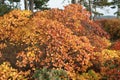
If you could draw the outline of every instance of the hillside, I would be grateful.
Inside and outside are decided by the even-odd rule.
[[[4,15],[0,17],[0,73],[0,79],[3,80],[11,79],[16,80],[72,80],[107,80],[116,79],[114,80],[120,79],[120,71],[119,73],[120,65],[120,51],[113,46],[116,41],[119,41],[119,28],[114,27],[114,22],[112,21],[110,22],[113,26],[109,27],[109,26],[104,24],[103,22],[108,22],[106,21],[101,21],[95,22],[89,19],[90,15],[88,11],[84,10],[82,6],[73,4],[71,4],[67,6],[66,5],[64,10],[57,9],[53,9],[41,11],[34,13],[32,13],[29,11],[13,10],[7,14]],[[112,29],[113,31],[113,35],[116,28],[118,36],[116,39],[115,37],[108,32]],[[118,19],[117,21],[118,25],[120,22]]]

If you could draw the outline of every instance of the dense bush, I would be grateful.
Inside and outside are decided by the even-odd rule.
[[[115,40],[120,38],[120,20],[118,19],[104,19],[106,20],[101,20],[99,21],[105,31],[107,31],[110,35],[112,40]]]
[[[46,68],[44,68],[40,70],[36,70],[35,74],[33,75],[34,79],[39,80],[69,80],[69,78],[66,71],[65,71],[61,69],[57,70],[58,69],[54,69],[50,70]]]
[[[96,79],[101,79],[105,76],[109,79],[111,75],[112,74],[106,73],[105,72],[106,70],[110,71],[112,70],[108,67],[112,66],[106,63],[110,60],[114,62],[110,64],[117,65],[119,65],[118,53],[120,52],[105,49],[110,45],[109,36],[101,27],[89,19],[89,12],[82,8],[82,6],[78,5],[70,4],[72,5],[66,6],[64,10],[54,9],[42,11],[37,12],[33,14],[30,13],[32,12],[26,11],[14,10],[9,13],[4,15],[5,16],[0,17],[0,53],[2,57],[1,59],[1,63],[8,60],[13,68],[17,68],[18,71],[25,72],[29,72],[30,74],[26,76],[31,79],[33,74],[37,75],[36,79],[43,78],[45,77],[41,77],[43,70],[45,70],[45,76],[46,74],[50,76],[55,72],[55,76],[59,76],[59,71],[62,75],[61,71],[57,70],[57,72],[56,73],[56,69],[63,69],[61,70],[66,71],[70,79],[74,80],[78,80],[82,78],[85,79],[89,79],[87,78],[98,80]],[[118,66],[115,66],[116,70],[117,71],[118,71]],[[114,63],[117,59],[118,63]],[[44,68],[45,67],[50,70],[48,70],[44,69]],[[107,64],[108,66],[107,67],[103,64]],[[119,74],[120,73],[116,72],[115,74]],[[37,73],[36,69],[38,69]],[[109,74],[108,76],[105,74]],[[113,56],[115,57],[110,57]],[[105,68],[104,70],[102,69]]]
[[[120,50],[120,40],[115,41],[111,46],[111,49],[114,50]]]
[[[93,70],[89,70],[88,72],[84,73],[83,73],[77,77],[79,78],[77,79],[84,80],[100,80],[101,79],[101,75],[98,73],[97,73]]]
[[[27,80],[27,78],[25,78],[25,73],[21,72],[18,72],[18,70],[11,67],[10,63],[8,62],[4,62],[4,63],[0,65],[0,79],[3,80]]]
[[[89,42],[89,40],[84,36],[79,37],[75,35],[73,35],[71,30],[65,27],[65,26],[58,22],[50,20],[44,19],[35,18],[31,21],[36,21],[30,24],[35,24],[33,23],[38,22],[36,28],[34,25],[34,30],[31,32],[36,36],[35,38],[37,38],[36,42],[33,42],[32,46],[36,47],[36,49],[39,49],[36,52],[34,51],[31,53],[36,55],[32,57],[39,57],[37,58],[31,58],[32,59],[36,60],[37,59],[41,59],[37,61],[41,62],[39,64],[39,65],[46,66],[50,68],[54,67],[57,68],[65,68],[63,69],[74,71],[75,69],[73,68],[76,68],[76,71],[82,71],[86,70],[86,69],[89,65],[89,57],[90,53],[92,53],[93,48]],[[27,56],[28,52],[23,52],[18,54],[18,59],[22,57],[23,59],[22,63],[23,62],[27,62],[23,60],[27,60],[31,62],[34,61],[29,59],[30,57],[26,58],[21,54],[23,54]],[[21,63],[20,63],[21,66],[25,64]],[[41,56],[37,56],[38,53]],[[46,22],[48,23],[50,24],[46,24]],[[34,38],[31,38],[32,39],[34,40]],[[79,63],[80,62],[82,63]]]
[[[4,58],[6,59],[4,60],[10,61],[12,65],[15,64],[16,59],[15,58],[17,52],[21,51],[25,48],[27,44],[22,41],[25,39],[27,39],[27,36],[28,38],[30,33],[29,32],[30,28],[29,30],[28,27],[24,26],[28,23],[29,19],[28,17],[29,17],[31,13],[28,11],[12,10],[14,11],[12,11],[9,13],[0,18],[0,44],[1,48],[0,46],[1,53],[2,53]]]
[[[78,5],[72,5],[65,7],[65,10],[63,10],[55,9],[43,11],[35,13],[31,19],[31,20],[27,26],[31,26],[33,28],[32,31],[33,36],[30,36],[31,43],[32,42],[33,42],[32,46],[36,47],[37,51],[38,52],[33,51],[32,53],[36,55],[37,54],[41,55],[39,56],[34,56],[34,60],[30,60],[29,58],[23,58],[29,53],[25,52],[19,53],[18,59],[20,58],[24,59],[21,62],[18,60],[17,64],[21,66],[25,64],[27,65],[29,63],[35,63],[36,59],[37,59],[37,64],[30,64],[34,66],[38,65],[41,66],[46,66],[50,68],[54,67],[57,68],[62,68],[69,71],[73,71],[82,72],[86,71],[89,66],[91,65],[89,61],[90,58],[89,57],[92,53],[94,49],[93,50],[94,47],[99,49],[108,46],[107,44],[109,43],[105,42],[107,34],[98,26],[92,26],[92,24],[96,24],[95,23],[89,20],[89,16],[88,12]],[[98,38],[99,41],[96,43],[92,40],[96,38],[94,37]],[[82,24],[85,19],[87,23],[88,24],[84,25]],[[77,9],[75,11],[77,12],[73,13],[73,9]],[[105,36],[105,37],[101,37],[102,35]],[[38,60],[40,57],[42,59]],[[98,45],[96,47],[95,43],[96,44]],[[39,61],[41,63],[39,64],[38,64]],[[76,17],[79,16],[81,17]],[[34,29],[33,27],[34,25]]]
[[[74,35],[79,36],[85,36],[89,39],[91,44],[96,47],[99,48],[105,48],[107,47],[109,43],[107,43],[105,42],[104,44],[105,39],[101,39],[104,37],[109,38],[109,35],[98,25],[94,22],[89,19],[90,15],[89,12],[82,8],[83,7],[79,5],[75,5],[71,4],[72,5],[66,6],[64,10],[55,9],[49,10],[44,11],[36,12],[34,15],[35,18],[39,18],[44,17],[42,18],[58,21],[60,23],[61,23],[66,27],[70,29],[73,33]],[[100,40],[97,43],[95,42],[98,40]],[[95,39],[96,41],[94,41]]]
[[[93,57],[92,55],[91,57],[91,61],[93,65],[92,64],[91,69],[93,69],[93,70],[101,75],[101,79],[106,79],[104,80],[108,79],[106,80],[112,80],[112,79],[116,80],[120,78],[120,74],[119,76],[120,72],[119,73],[120,65],[120,52],[119,51],[111,50],[106,50],[108,49],[104,50],[101,52],[94,53]]]

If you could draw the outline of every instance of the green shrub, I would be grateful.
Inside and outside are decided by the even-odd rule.
[[[67,72],[61,69],[53,69],[49,70],[46,68],[42,68],[44,69],[36,70],[36,71],[34,75],[33,76],[35,79],[40,80],[69,80],[67,73]]]

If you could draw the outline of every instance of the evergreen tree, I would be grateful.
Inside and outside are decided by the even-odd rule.
[[[33,12],[34,9],[41,9],[39,10],[47,9],[47,5],[46,5],[49,0],[24,0],[24,9],[27,10],[31,10]],[[20,8],[20,4],[19,6],[21,0],[6,0],[8,1],[9,1],[9,6],[14,9],[15,8]],[[6,4],[5,1],[5,0],[0,0],[0,4]]]
[[[71,3],[75,3],[80,4],[86,7],[87,10],[90,11],[91,16],[90,19],[93,19],[97,16],[99,16],[104,15],[96,10],[98,9],[96,8],[103,8],[105,6],[110,6],[110,3],[108,1],[110,0],[71,0]]]
[[[101,7],[106,6],[113,6],[110,8],[114,8],[113,9],[117,7],[117,12],[114,13],[117,14],[117,18],[120,18],[120,0],[111,0],[113,1],[105,0],[95,0],[99,2],[93,4],[97,4],[96,5]]]
[[[120,20],[120,0],[113,0],[111,3],[111,5],[115,5],[114,6],[110,8],[115,8],[116,5],[117,7],[117,12],[114,14],[117,14],[117,18],[119,18]]]
[[[28,10],[28,9],[32,11],[32,13],[34,9],[41,9],[39,10],[47,9],[47,5],[46,5],[49,0],[24,0],[25,9]]]
[[[47,9],[47,5],[45,4],[47,4],[49,0],[34,0],[35,8],[35,9],[39,9],[42,10]]]
[[[0,16],[5,15],[3,14],[7,13],[12,10],[11,6],[5,3],[5,0],[1,0],[0,3]]]

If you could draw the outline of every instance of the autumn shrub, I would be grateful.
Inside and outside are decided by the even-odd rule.
[[[104,67],[101,68],[101,73],[103,77],[103,79],[107,79],[111,80],[115,79],[114,80],[120,79],[120,70],[119,72],[120,68],[120,58],[113,58],[112,60],[108,60],[104,63]]]
[[[0,21],[0,41],[2,46],[0,50],[3,55],[4,58],[5,56],[5,61],[10,61],[13,67],[17,67],[19,71],[20,70],[26,71],[29,70],[33,71],[37,68],[41,68],[44,66],[48,67],[49,68],[60,68],[64,69],[68,71],[76,71],[81,72],[86,71],[87,68],[91,65],[89,62],[89,57],[90,53],[92,53],[93,48],[89,42],[89,39],[85,36],[81,36],[79,37],[73,34],[73,33],[70,29],[66,27],[61,23],[57,21],[50,20],[43,17],[30,17],[31,12],[26,11],[14,10],[9,13],[3,16]]]
[[[27,67],[29,70],[29,67],[34,67],[41,66],[45,65],[51,67],[60,67],[69,70],[74,70],[74,68],[79,71],[85,71],[89,64],[87,65],[85,64],[87,64],[89,60],[89,56],[88,54],[92,52],[92,47],[89,42],[89,41],[85,36],[81,36],[80,39],[78,36],[74,35],[72,31],[66,27],[61,23],[57,21],[55,21],[41,17],[35,18],[34,16],[30,21],[29,14],[30,13],[24,12],[20,12],[21,13],[19,16],[15,14],[13,14],[17,11],[14,11],[10,13],[9,12],[8,17],[11,16],[13,19],[13,20],[10,18],[5,21],[14,21],[14,19],[14,17],[16,21],[15,24],[13,22],[9,22],[13,24],[8,24],[11,26],[6,26],[6,27],[8,30],[7,31],[3,29],[3,31],[6,31],[6,34],[2,33],[1,31],[1,36],[2,34],[5,36],[0,38],[3,38],[2,41],[6,41],[7,47],[6,47],[3,49],[2,50],[3,53],[18,53],[17,56],[18,59],[16,64],[20,67]],[[20,18],[21,24],[17,24],[19,21]],[[81,61],[84,63],[79,63],[79,65],[78,64],[79,61]],[[84,56],[86,56],[85,59],[86,60],[83,60]],[[77,56],[78,58],[74,58],[72,57]],[[61,56],[63,55],[67,55],[65,57]],[[7,15],[4,16],[6,19]],[[51,56],[55,54],[57,55],[53,56]],[[28,16],[26,15],[23,14],[28,14]],[[81,65],[84,65],[80,67],[79,67]],[[69,69],[69,67],[71,68],[73,69]],[[80,58],[81,56],[81,59],[78,59]],[[66,60],[63,59],[67,58],[66,59]],[[38,63],[41,62],[41,64]],[[36,56],[39,55],[41,56]],[[72,67],[70,66],[73,65]],[[19,14],[19,10],[18,12]],[[22,22],[23,20],[23,24]],[[20,16],[21,15],[23,16]],[[18,25],[15,25],[16,24]],[[79,55],[80,54],[82,55]],[[24,60],[21,60],[22,59]],[[62,62],[59,62],[60,61]],[[58,62],[60,63],[57,63]]]
[[[116,80],[120,78],[120,74],[119,76],[120,72],[119,73],[120,68],[120,52],[119,51],[111,50],[106,50],[108,49],[101,51],[103,52],[98,52],[93,55],[95,56],[92,56],[91,61],[93,65],[89,68],[92,69],[93,69],[93,70],[101,75],[101,79],[114,80],[112,79]]]
[[[8,62],[2,62],[4,63],[0,65],[0,79],[3,80],[26,80],[28,79],[24,77],[27,77],[24,75],[26,74],[22,72],[18,72],[18,70],[11,67],[10,63]]]
[[[31,75],[33,75],[36,69],[43,69],[43,67],[45,67],[49,69],[62,69],[66,71],[71,73],[76,73],[80,74],[84,73],[88,74],[87,72],[92,69],[95,71],[96,76],[98,72],[93,69],[98,69],[100,68],[95,65],[99,65],[98,61],[99,62],[101,67],[102,64],[100,55],[100,60],[97,58],[99,60],[94,59],[98,55],[93,56],[94,51],[98,52],[98,53],[103,50],[101,49],[107,48],[109,44],[110,45],[108,40],[106,38],[110,37],[109,36],[101,27],[93,22],[93,21],[89,20],[89,13],[79,5],[76,5],[72,4],[68,6],[66,6],[64,10],[54,9],[37,12],[31,16],[31,12],[27,11],[14,10],[0,18],[0,51],[5,61],[10,61],[11,65],[16,68],[20,71],[30,71],[29,77],[31,78]],[[69,74],[70,78],[73,76]],[[92,68],[91,69],[92,66],[96,66]],[[90,58],[93,57],[93,59]],[[72,11],[74,10],[75,12]]]
[[[28,23],[29,19],[29,17],[31,13],[28,11],[12,10],[14,11],[12,11],[9,13],[0,18],[0,30],[1,28],[0,33],[0,37],[1,43],[5,45],[6,43],[6,45],[8,44],[12,44],[13,42],[14,45],[19,44],[21,43],[19,43],[22,39],[23,41],[24,35],[24,33],[26,37],[26,34],[30,34],[26,32],[27,27],[24,26]]]
[[[33,76],[35,80],[69,80],[69,78],[66,71],[65,71],[61,69],[52,69],[50,70],[46,68],[42,68],[44,69],[36,70]]]
[[[109,39],[108,41],[105,37],[101,38],[100,36],[93,36],[91,35],[87,37],[90,39],[90,43],[94,46],[94,50],[95,52],[102,51],[104,49],[106,49],[110,47],[111,45],[111,43]],[[92,36],[92,37],[91,38],[91,36]]]
[[[99,47],[103,48],[107,48],[109,43],[107,42],[110,42],[106,40],[105,42],[105,37],[106,38],[109,38],[109,36],[101,27],[91,20],[89,19],[90,15],[88,11],[85,10],[82,6],[78,5],[71,4],[68,6],[66,6],[64,10],[54,9],[44,11],[36,12],[34,15],[35,18],[41,17],[52,20],[54,21],[54,20],[59,22],[60,23],[61,23],[72,31],[74,35],[81,36],[85,36],[89,39],[91,44],[97,48],[99,49]],[[95,41],[99,40],[97,43],[94,41],[97,37],[97,40]],[[104,39],[102,39],[103,37]]]
[[[40,19],[35,18],[35,21],[33,18],[32,22],[33,20],[34,22],[30,24],[37,22],[36,27],[34,26],[35,30],[34,28],[33,33],[40,36],[36,37],[39,40],[33,45],[37,45],[38,49],[37,51],[33,51],[33,53],[32,54],[31,52],[31,57],[33,57],[35,57],[30,59],[30,57],[26,57],[24,56],[27,56],[28,52],[19,53],[17,59],[18,57],[17,65],[21,64],[20,65],[21,67],[23,66],[24,68],[24,61],[26,65],[28,64],[30,64],[26,61],[34,63],[36,62],[38,63],[33,65],[33,66],[37,66],[37,65],[41,66],[45,66],[49,68],[62,68],[66,70],[77,71],[84,71],[90,66],[89,61],[89,57],[90,53],[92,53],[93,48],[89,42],[89,40],[84,36],[79,37],[75,35],[73,35],[72,31],[60,23],[59,22],[45,19],[44,18]],[[47,21],[50,24],[46,24]],[[36,57],[38,57],[39,58],[34,58]],[[22,61],[19,60],[23,59],[22,60]],[[39,56],[36,55],[38,54]],[[33,56],[32,55],[33,54]]]
[[[76,35],[85,35],[85,36],[89,34],[90,34],[90,32],[93,34],[98,34],[96,35],[108,37],[107,33],[102,29],[101,28],[100,26],[95,23],[91,20],[89,19],[90,15],[88,11],[81,6],[79,5],[70,4],[69,6],[65,6],[65,9],[64,10],[54,9],[48,11],[48,10],[46,11],[34,13],[36,14],[33,16],[39,17],[37,16],[43,17],[49,19],[56,20],[62,23],[67,27],[71,29],[74,33]]]
[[[26,38],[28,37],[30,33],[28,27],[26,27],[24,26],[28,23],[30,15],[31,15],[31,12],[27,11],[15,10],[11,11],[10,13],[6,14],[2,17],[0,19],[0,46],[1,54],[2,52],[4,59],[5,57],[5,60],[9,61],[13,64],[15,64],[16,58],[15,60],[16,53],[23,50],[27,45],[27,44],[23,42],[24,39],[28,39]]]
[[[104,30],[108,32],[110,35],[112,40],[115,40],[120,38],[120,20],[118,19],[108,19],[110,20],[106,19],[105,20],[101,20],[99,21],[101,24]]]
[[[88,72],[84,73],[80,74],[82,75],[79,74],[78,79],[76,79],[77,80],[79,79],[80,80],[100,80],[101,79],[101,75],[98,73],[97,73],[93,70],[89,70]]]
[[[92,64],[88,69],[86,72],[78,73],[70,73],[68,72],[71,77],[72,80],[116,80],[120,78],[120,77],[119,73],[120,75],[119,69],[120,71],[120,53],[119,51],[104,49],[106,50],[104,50],[100,52],[96,52],[92,55],[91,56],[90,61]]]
[[[81,6],[79,9],[79,6],[71,5],[72,7],[69,7],[68,5],[68,9],[62,10],[55,9],[38,12],[33,15],[30,22],[27,25],[27,26],[32,27],[32,32],[30,33],[34,35],[30,36],[30,41],[32,42],[31,47],[28,47],[30,51],[25,51],[18,53],[17,58],[18,59],[16,64],[20,67],[23,68],[27,67],[28,69],[30,68],[33,70],[38,67],[39,68],[45,66],[48,68],[61,68],[67,71],[82,73],[82,72],[86,72],[88,68],[92,65],[90,61],[90,57],[94,50],[99,51],[99,49],[108,46],[109,43],[105,37],[106,36],[107,36],[106,32],[104,32],[99,26],[95,27],[90,25],[93,23],[93,22],[88,19],[88,22],[85,26],[85,23],[83,28],[83,24],[79,23],[80,21],[84,20],[84,18],[86,15],[86,18],[89,17],[86,13],[83,18],[83,14],[87,11],[79,12],[81,10]],[[78,8],[77,13],[73,16],[70,14],[73,8],[74,7]],[[66,21],[67,17],[71,17],[70,20],[72,17],[74,21]],[[81,12],[82,14],[82,19],[81,17],[75,17],[75,15],[78,16],[78,14],[81,15]],[[77,18],[78,19],[78,28],[75,27],[77,26],[74,22],[77,22]],[[65,17],[65,18],[59,15],[63,15],[63,13],[66,14]],[[98,29],[98,35],[96,32],[95,34],[95,30],[97,32]],[[64,23],[67,22],[68,22],[68,24]],[[32,47],[33,45],[34,47],[34,48]],[[97,47],[98,49],[98,50],[96,49]],[[67,25],[70,24],[72,25]],[[101,36],[103,35],[104,37]],[[33,27],[34,25],[34,29]]]
[[[111,46],[110,49],[115,50],[120,50],[120,40],[115,41]]]

